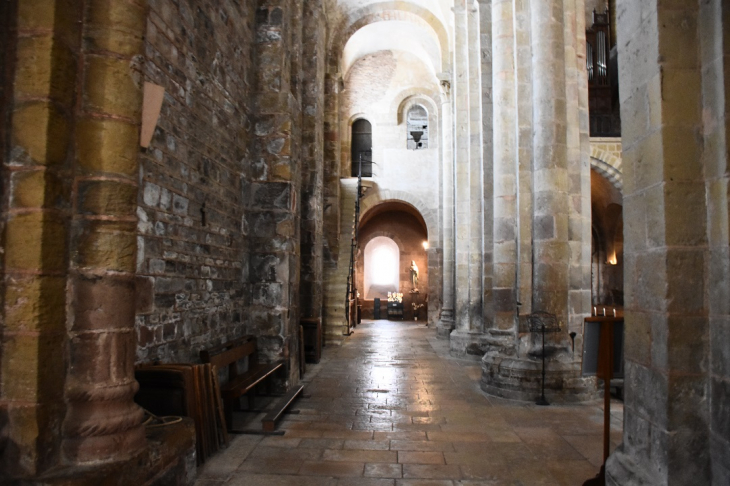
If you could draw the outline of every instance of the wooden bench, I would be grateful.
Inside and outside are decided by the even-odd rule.
[[[271,363],[259,363],[256,337],[249,335],[200,352],[200,357],[203,362],[212,364],[216,370],[228,367],[228,381],[220,386],[225,412],[225,418],[228,430],[235,433],[232,429],[233,424],[232,415],[237,399],[248,393],[249,409],[255,409],[255,387],[279,370],[285,371],[285,360],[278,360]],[[275,423],[289,405],[302,390],[303,386],[298,386],[282,398],[264,420],[264,430],[268,432],[273,431]],[[246,372],[239,372],[238,362],[247,358],[248,365]],[[266,380],[267,392],[271,393],[271,380]]]

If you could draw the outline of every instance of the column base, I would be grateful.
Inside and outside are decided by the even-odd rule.
[[[542,398],[542,359],[525,357],[509,356],[495,352],[488,352],[482,359],[482,375],[480,386],[485,393],[499,397],[523,401],[536,402]],[[600,395],[593,377],[582,377],[580,363],[553,358],[545,360],[545,387],[544,396],[548,403],[569,403],[582,402],[597,399]]]
[[[455,330],[450,333],[449,337],[450,355],[457,358],[472,359],[476,361],[480,360],[486,351],[488,346],[485,340],[485,335],[480,332],[475,332],[460,330]]]
[[[663,484],[658,475],[654,476],[650,475],[645,467],[641,467],[637,464],[624,452],[622,443],[609,457],[606,463],[605,476],[605,484],[608,486],[621,486],[625,485],[648,486]]]
[[[455,322],[452,320],[443,318],[438,320],[436,327],[437,333],[437,338],[442,339],[448,339],[453,330],[455,326]]]
[[[48,486],[96,486],[102,484],[129,484],[153,486],[177,485],[184,486],[192,486],[195,482],[197,471],[196,466],[195,425],[191,418],[183,417],[181,421],[164,427],[148,428],[143,431],[143,438],[146,434],[146,445],[136,454],[127,460],[114,463],[58,467],[46,474],[34,478],[22,479],[11,479],[9,484],[15,486],[27,486],[41,484]]]

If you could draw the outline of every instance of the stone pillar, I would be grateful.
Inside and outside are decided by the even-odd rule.
[[[327,340],[342,341],[342,329],[346,323],[345,314],[346,278],[349,261],[339,261],[340,248],[349,255],[349,237],[340,242],[340,213],[341,197],[346,197],[341,192],[340,176],[341,164],[340,158],[341,150],[339,138],[339,130],[340,88],[341,78],[338,72],[338,60],[334,52],[327,52],[327,70],[325,77],[324,152],[324,246],[323,250],[324,302],[323,330]]]
[[[298,355],[300,239],[301,161],[301,101],[291,82],[293,78],[301,85],[301,72],[290,62],[292,53],[302,48],[294,31],[301,27],[295,19],[301,15],[301,2],[294,0],[267,1],[257,8],[256,85],[253,97],[256,101],[252,156],[266,166],[246,188],[248,210],[246,216],[251,257],[249,276],[252,294],[248,325],[258,336],[258,342],[268,359],[290,358],[290,382],[298,382]]]
[[[455,281],[456,327],[450,335],[450,353],[456,356],[468,356],[478,359],[482,354],[479,344],[483,322],[483,255],[483,192],[481,104],[480,77],[481,58],[478,2],[468,0],[455,4],[454,95],[456,134],[455,163],[456,276]]]
[[[476,341],[476,335],[480,335],[484,327],[483,316],[484,294],[484,249],[483,245],[484,231],[484,196],[483,143],[481,75],[481,49],[479,19],[479,4],[477,0],[472,0],[467,9],[468,32],[469,78],[469,141],[470,145],[469,156],[470,233],[469,240],[469,278],[470,300],[469,330],[472,335],[472,341]]]
[[[546,311],[557,315],[561,323],[567,322],[570,249],[568,243],[569,183],[568,179],[567,122],[565,79],[565,51],[562,0],[546,0],[531,2],[531,25],[533,61],[533,150],[533,199],[533,278],[532,311]]]
[[[495,319],[493,285],[494,266],[493,235],[494,205],[493,166],[494,152],[493,148],[494,140],[493,124],[494,112],[493,100],[492,35],[492,0],[479,0],[479,37],[480,51],[477,60],[480,65],[480,75],[479,82],[481,86],[478,94],[481,99],[481,140],[482,176],[481,180],[483,196],[482,219],[483,278],[482,283],[482,332],[493,326]]]
[[[580,372],[580,351],[573,353],[567,331],[572,318],[581,322],[587,281],[582,264],[590,247],[590,220],[585,219],[588,202],[588,152],[582,150],[584,132],[579,127],[581,103],[579,94],[581,59],[576,54],[580,38],[574,14],[582,8],[582,1],[536,0],[529,3],[495,2],[494,14],[495,36],[495,67],[495,96],[501,96],[495,116],[495,192],[495,245],[496,277],[503,279],[495,291],[499,291],[497,323],[485,339],[488,345],[483,360],[482,390],[492,394],[517,399],[534,400],[539,396],[541,384],[542,342],[539,334],[529,332],[524,319],[517,319],[517,315],[544,310],[557,315],[563,331],[546,336],[547,367],[546,394],[548,401],[581,401],[596,395],[591,380],[582,378]]]
[[[519,219],[517,191],[517,168],[518,164],[517,129],[515,82],[515,47],[513,9],[512,0],[492,0],[493,32],[492,42],[493,62],[493,90],[495,102],[494,115],[494,162],[493,167],[494,217],[493,221],[494,247],[494,261],[493,292],[495,307],[495,318],[492,329],[513,332],[516,317],[515,296],[517,285],[517,244]]]
[[[454,332],[468,333],[470,326],[469,255],[470,231],[470,166],[469,151],[470,147],[469,108],[468,28],[466,0],[457,0],[453,9],[454,15],[454,65],[453,101],[455,136],[454,163],[455,221],[455,327],[450,342],[451,351],[463,354],[464,343],[454,341]]]
[[[567,135],[569,195],[570,199],[569,230],[568,238],[571,256],[569,267],[569,297],[567,331],[576,333],[576,349],[582,349],[582,341],[584,318],[591,313],[591,278],[592,224],[590,170],[586,167],[590,157],[589,113],[588,100],[588,82],[586,69],[585,8],[584,0],[565,1],[564,28],[566,64]],[[573,358],[579,363],[581,359],[580,353],[576,353]]]
[[[68,149],[73,146],[73,101],[76,88],[77,55],[79,48],[81,10],[71,2],[48,0],[44,2],[4,2],[0,8],[0,35],[3,41],[3,96],[1,108],[3,177],[2,207],[3,233],[3,312],[0,372],[0,421],[3,425],[3,452],[0,468],[11,477],[32,477],[60,463],[62,423],[65,412],[64,399],[64,384],[66,380],[66,287],[70,209],[70,175],[73,162]],[[42,10],[46,15],[38,16],[35,9]]]
[[[727,484],[730,479],[730,431],[726,404],[730,403],[728,334],[728,239],[727,70],[728,40],[726,3],[716,0],[699,3],[668,4],[654,0],[640,3],[618,2],[618,40],[623,138],[624,195],[625,369],[624,434],[622,444],[610,457],[606,467],[607,484],[677,485],[682,484]],[[640,15],[642,23],[633,21]]]
[[[442,233],[443,237],[442,270],[443,281],[442,288],[442,307],[437,329],[437,336],[446,339],[454,328],[454,253],[455,249],[454,216],[454,131],[452,112],[452,78],[442,80],[442,144],[442,218],[443,224]]]
[[[304,50],[306,54],[303,58],[304,71],[302,97],[303,108],[302,187],[301,287],[300,285],[301,313],[302,317],[321,317],[323,304],[323,194],[324,158],[324,133],[322,120],[324,119],[324,88],[326,25],[322,0],[304,2]]]
[[[709,450],[713,484],[730,484],[730,429],[728,425],[727,405],[730,401],[730,355],[728,348],[730,341],[730,217],[727,203],[729,194],[728,150],[730,149],[727,130],[729,122],[727,114],[730,110],[730,77],[726,74],[730,53],[730,31],[726,20],[730,12],[727,4],[719,1],[701,3],[698,27],[700,34],[703,74],[702,84],[704,131],[703,159],[707,202],[708,234],[708,272],[705,280],[712,284],[708,286],[709,342],[709,394],[711,398],[709,413]],[[702,454],[695,456],[702,461]]]
[[[10,144],[4,169],[13,188],[4,202],[4,265],[5,275],[1,405],[6,415],[5,471],[16,477],[35,476],[60,465],[100,464],[127,459],[145,446],[142,412],[132,401],[137,388],[134,378],[135,335],[134,330],[135,295],[136,217],[139,134],[143,85],[139,68],[147,13],[143,5],[120,1],[90,1],[83,6],[71,1],[18,2],[15,15],[18,31],[12,113],[8,116]]]
[[[143,53],[146,11],[144,6],[123,0],[111,1],[97,0],[84,4],[84,28],[75,130],[75,167],[72,194],[72,241],[69,276],[70,317],[68,350],[69,354],[66,389],[67,411],[63,426],[65,458],[74,463],[94,463],[126,458],[144,446],[143,412],[132,400],[139,386],[133,378],[136,347],[135,320],[135,277],[136,265],[138,150],[142,102],[142,78],[140,60]]]

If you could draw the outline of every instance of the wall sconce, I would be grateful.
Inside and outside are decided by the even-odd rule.
[[[422,245],[423,245],[424,250],[428,250],[429,246],[429,245],[428,241],[423,241]]]
[[[609,265],[617,265],[617,258],[615,253],[614,253],[607,259],[606,264]]]

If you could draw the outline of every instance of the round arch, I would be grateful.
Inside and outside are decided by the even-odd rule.
[[[433,248],[439,246],[440,237],[437,214],[437,210],[429,210],[424,202],[418,198],[407,192],[394,190],[374,190],[372,189],[367,192],[360,205],[361,211],[361,221],[367,221],[369,212],[382,204],[389,203],[401,204],[409,207],[422,218],[426,231],[428,239],[429,247]]]
[[[337,70],[340,57],[347,41],[356,31],[367,25],[377,22],[392,20],[407,20],[431,29],[438,40],[441,53],[441,71],[449,64],[449,40],[447,31],[442,22],[428,9],[413,3],[405,3],[401,1],[388,1],[372,4],[357,10],[347,15],[334,30],[328,48],[328,66]]]

